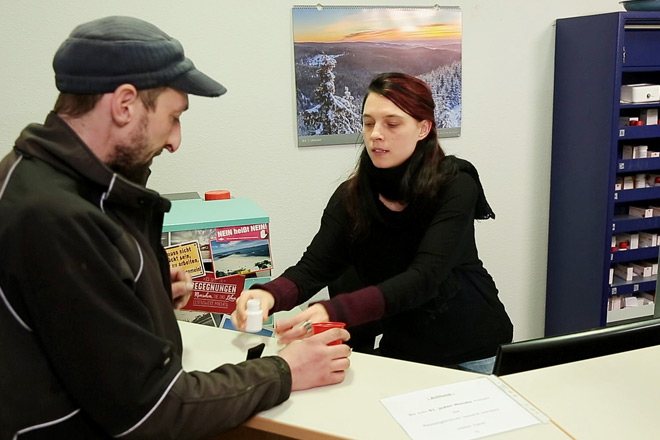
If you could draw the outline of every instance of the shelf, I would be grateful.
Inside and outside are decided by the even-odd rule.
[[[642,230],[656,229],[660,227],[660,216],[658,217],[642,218],[625,215],[615,216],[612,227],[612,233],[634,232]]]
[[[656,138],[660,137],[660,125],[651,125],[647,126],[626,126],[618,128],[618,136],[619,140],[630,140],[637,139]]]
[[[632,109],[655,108],[660,108],[660,101],[654,101],[656,102],[636,103],[620,103],[620,108],[623,109]],[[652,70],[656,71],[660,71],[660,67],[657,67]]]
[[[653,260],[658,259],[659,247],[655,245],[654,247],[640,248],[631,250],[617,251],[611,253],[611,263],[618,263],[642,260],[653,259]]]
[[[660,198],[660,187],[651,187],[647,188],[641,188],[625,190],[615,191],[614,195],[614,199],[615,203],[632,202],[639,201],[656,199]]]
[[[629,173],[641,171],[648,171],[657,170],[660,175],[660,158],[646,158],[642,159],[622,159],[618,160],[617,165],[617,174],[625,173]]]
[[[648,305],[637,307],[628,307],[623,309],[617,310],[607,311],[607,323],[622,321],[632,319],[648,317],[652,317],[654,313],[654,304],[648,304]]]
[[[622,73],[639,73],[656,72],[660,70],[660,66],[656,66],[655,65],[651,66],[622,66]],[[633,105],[635,104],[630,104],[626,103],[626,105]]]
[[[630,293],[649,291],[654,291],[656,284],[656,275],[649,277],[637,277],[632,281],[627,281],[615,276],[614,281],[610,287],[610,295],[618,295]]]

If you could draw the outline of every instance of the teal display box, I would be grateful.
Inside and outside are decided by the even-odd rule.
[[[170,212],[166,213],[164,218],[162,238],[162,244],[166,247],[188,242],[199,242],[203,260],[212,263],[211,242],[220,240],[229,242],[231,238],[250,238],[235,231],[240,228],[249,227],[253,225],[265,225],[266,231],[268,230],[269,216],[250,199],[203,200],[198,198],[193,199],[173,200]]]
[[[171,199],[172,205],[170,212],[165,214],[161,240],[169,255],[172,250],[183,246],[189,248],[191,244],[199,248],[199,255],[204,267],[203,275],[193,276],[194,285],[193,295],[184,310],[190,312],[221,314],[231,313],[235,306],[235,300],[243,290],[256,283],[264,283],[270,280],[270,271],[272,267],[270,248],[269,216],[250,199],[205,200],[198,198]],[[226,286],[230,284],[236,284],[237,288],[230,291]],[[220,325],[219,319],[214,319],[215,325]],[[194,319],[201,318],[195,313]],[[174,264],[171,255],[170,264]],[[240,282],[235,281],[238,275]]]
[[[250,199],[237,199],[215,200],[206,201],[201,199],[185,199],[183,200],[173,200],[171,211],[165,214],[163,229],[163,233],[173,232],[243,225],[269,223],[269,216]]]

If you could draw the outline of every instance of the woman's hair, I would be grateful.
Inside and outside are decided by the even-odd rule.
[[[427,120],[431,122],[431,128],[425,138],[418,141],[402,179],[400,191],[404,199],[399,201],[410,203],[422,203],[432,200],[441,185],[452,178],[458,172],[452,167],[441,167],[445,156],[438,140],[434,116],[435,105],[430,87],[423,81],[413,76],[402,73],[382,73],[373,78],[363,101],[363,108],[369,94],[376,93],[388,99],[406,113],[418,121]],[[368,230],[370,223],[370,214],[373,207],[373,196],[365,168],[371,165],[365,144],[362,151],[356,168],[349,180],[347,187],[348,212],[353,223],[353,233],[359,237]]]

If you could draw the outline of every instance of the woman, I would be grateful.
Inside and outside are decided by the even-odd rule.
[[[276,279],[243,292],[232,317],[235,327],[245,328],[246,301],[251,298],[260,298],[265,319],[269,313],[289,309],[307,300],[352,265],[364,287],[314,304],[298,315],[277,323],[282,344],[307,336],[309,327],[306,322],[342,321],[349,327],[380,320],[383,331],[379,352],[388,357],[490,373],[498,345],[512,340],[512,325],[501,302],[494,282],[479,260],[474,235],[474,219],[495,218],[486,201],[475,169],[467,162],[445,154],[439,145],[434,119],[434,104],[429,86],[417,78],[402,73],[383,73],[372,80],[363,104],[363,135],[365,146],[353,175],[336,190],[324,211],[319,230],[299,262]]]

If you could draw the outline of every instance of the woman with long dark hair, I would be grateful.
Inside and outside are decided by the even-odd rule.
[[[314,304],[296,316],[278,321],[277,330],[283,344],[307,336],[310,322],[342,321],[350,328],[370,322],[380,322],[383,334],[379,350],[381,355],[412,361],[490,373],[498,345],[512,340],[512,327],[495,285],[479,258],[475,241],[474,220],[495,218],[485,198],[476,170],[469,162],[445,154],[439,144],[434,119],[434,104],[429,86],[415,77],[400,73],[383,73],[371,80],[363,105],[363,129],[364,147],[354,173],[334,193],[324,211],[319,230],[299,262],[273,281],[244,291],[238,300],[232,319],[237,328],[244,329],[247,299],[260,298],[265,317],[276,311],[288,310],[307,300],[338,277],[349,267],[353,268],[362,287]]]

